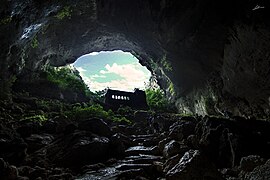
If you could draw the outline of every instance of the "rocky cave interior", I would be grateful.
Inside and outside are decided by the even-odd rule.
[[[270,14],[270,3],[266,0],[222,0],[218,1],[210,0],[201,1],[189,0],[60,0],[53,1],[45,0],[2,0],[0,10],[0,179],[182,179],[189,180],[212,179],[270,179],[270,22],[268,18]],[[61,67],[75,62],[79,56],[93,52],[120,50],[133,54],[152,74],[167,98],[177,112],[160,112],[123,109],[116,112],[109,110],[103,102],[98,104],[94,97],[89,99],[83,91],[67,88],[60,88],[47,80],[47,67]],[[77,71],[70,71],[81,81]]]

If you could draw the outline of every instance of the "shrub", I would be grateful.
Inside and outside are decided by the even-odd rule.
[[[114,122],[124,122],[131,123],[131,121],[121,116],[116,116],[112,110],[106,111],[104,110],[102,106],[98,104],[95,104],[88,107],[76,107],[72,110],[64,113],[67,117],[72,119],[75,120],[87,119],[89,118],[96,117],[98,118],[111,120]]]
[[[21,119],[20,121],[27,121],[38,122],[40,125],[49,119],[43,115],[34,115],[32,116],[27,116]]]
[[[148,105],[151,110],[160,111],[165,111],[163,112],[170,111],[175,111],[173,110],[173,106],[166,98],[164,92],[160,89],[156,89],[148,88],[150,89],[146,89],[146,98]]]
[[[46,70],[46,76],[47,80],[53,83],[58,85],[60,88],[65,89],[69,88],[75,91],[77,91],[84,92],[86,96],[90,90],[89,90],[87,86],[80,77],[80,76],[67,67],[56,68],[52,67],[48,67]]]
[[[133,113],[133,111],[131,107],[127,106],[120,106],[122,107],[118,108],[117,113],[121,115],[129,115]]]

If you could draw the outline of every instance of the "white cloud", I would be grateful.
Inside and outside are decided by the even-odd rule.
[[[100,73],[102,74],[106,74],[107,72],[103,70],[101,70]]]
[[[105,70],[101,70],[100,72],[101,74],[109,76],[110,72],[118,75],[123,78],[122,79],[109,81],[110,82],[99,83],[101,82],[92,81],[89,85],[90,89],[94,91],[99,90],[101,90],[107,87],[108,87],[112,89],[118,89],[122,90],[131,91],[135,88],[139,88],[143,89],[145,85],[146,82],[148,82],[150,76],[150,72],[146,73],[141,69],[141,65],[136,63],[130,64],[119,65],[115,62],[111,67],[108,63],[105,67]]]
[[[104,69],[100,71],[100,74],[96,74],[89,77],[85,76],[83,72],[87,71],[86,70],[82,68],[77,68],[79,72],[85,83],[89,86],[91,91],[97,91],[102,90],[108,87],[112,89],[117,89],[127,91],[132,91],[135,89],[133,88],[138,88],[143,89],[145,86],[145,82],[146,84],[149,80],[150,76],[150,72],[146,73],[141,69],[141,65],[136,63],[130,64],[119,65],[115,62],[111,67],[108,63]],[[94,79],[99,78],[106,78],[111,75],[109,74],[116,74],[118,75],[122,78],[118,80],[113,80],[106,82],[98,82]]]
[[[76,67],[77,70],[81,73],[88,71],[83,68],[81,67]]]
[[[97,78],[106,78],[106,76],[104,75],[95,74],[90,77],[94,79]]]
[[[104,51],[96,52],[92,52],[88,54],[82,56],[95,56],[101,53],[107,53],[105,54],[112,53],[119,53],[119,52],[123,54],[131,54],[129,52],[125,52],[121,50],[117,50],[113,51]]]
[[[108,63],[105,67],[106,70],[102,70],[99,72],[103,74],[114,73],[127,80],[127,81],[136,82],[146,80],[144,79],[149,78],[150,74],[145,74],[141,69],[141,65],[140,65],[136,63],[130,64],[118,65],[117,63],[113,63],[113,64],[111,67]]]

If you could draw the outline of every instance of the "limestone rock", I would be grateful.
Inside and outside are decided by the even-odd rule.
[[[246,175],[243,179],[246,180],[263,180],[270,179],[270,160],[268,160],[264,165],[258,166],[250,173]]]
[[[221,180],[224,179],[220,177],[220,175],[214,165],[203,155],[201,153],[199,150],[188,150],[176,165],[167,172],[166,177],[167,180],[177,180],[181,179],[190,180],[211,179]]]
[[[252,171],[254,168],[258,166],[263,164],[265,162],[264,159],[257,155],[249,155],[251,156],[244,157],[241,159],[240,164],[240,170],[242,170],[248,172]]]
[[[165,158],[169,158],[177,154],[180,154],[180,156],[184,154],[188,149],[188,147],[187,146],[180,143],[174,140],[171,141],[165,145],[163,152],[163,156],[164,154]]]
[[[55,138],[51,135],[47,134],[32,134],[30,137],[26,138],[26,142],[28,145],[28,147],[27,152],[30,153],[35,151],[51,143],[54,139]]]
[[[95,118],[90,119],[81,121],[78,123],[78,127],[79,129],[89,131],[93,133],[101,136],[110,137],[112,134],[112,132],[109,126],[101,119]]]
[[[169,158],[170,159],[167,159],[163,166],[163,169],[164,173],[167,173],[171,168],[172,170],[172,166],[173,167],[178,163],[181,158],[182,157],[178,154],[174,156]]]
[[[5,162],[1,157],[0,159],[0,179],[7,180],[16,180],[18,176],[18,171],[16,167],[11,165],[8,164],[10,163]]]
[[[179,121],[170,126],[169,133],[170,131],[169,136],[172,140],[173,139],[180,141],[181,141],[189,136],[189,135],[194,134],[195,126],[196,128],[196,123],[193,121]]]

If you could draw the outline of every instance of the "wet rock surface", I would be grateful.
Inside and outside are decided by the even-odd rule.
[[[164,114],[160,113],[152,123],[158,123],[161,128],[158,133],[154,126],[148,120],[152,113],[138,112],[134,115],[132,124],[115,123],[105,119],[91,117],[74,121],[54,111],[46,122],[34,121],[15,121],[21,115],[17,108],[12,108],[15,115],[10,116],[7,121],[0,120],[0,179],[83,179],[87,180],[102,179],[177,179],[198,180],[202,178],[207,179],[233,179],[237,180],[246,179],[267,179],[269,172],[269,121],[252,120],[236,117],[229,119],[214,117],[182,117],[175,114]],[[31,112],[31,105],[23,105],[19,103],[15,106],[22,107],[23,112]],[[10,107],[3,106],[6,112]]]

